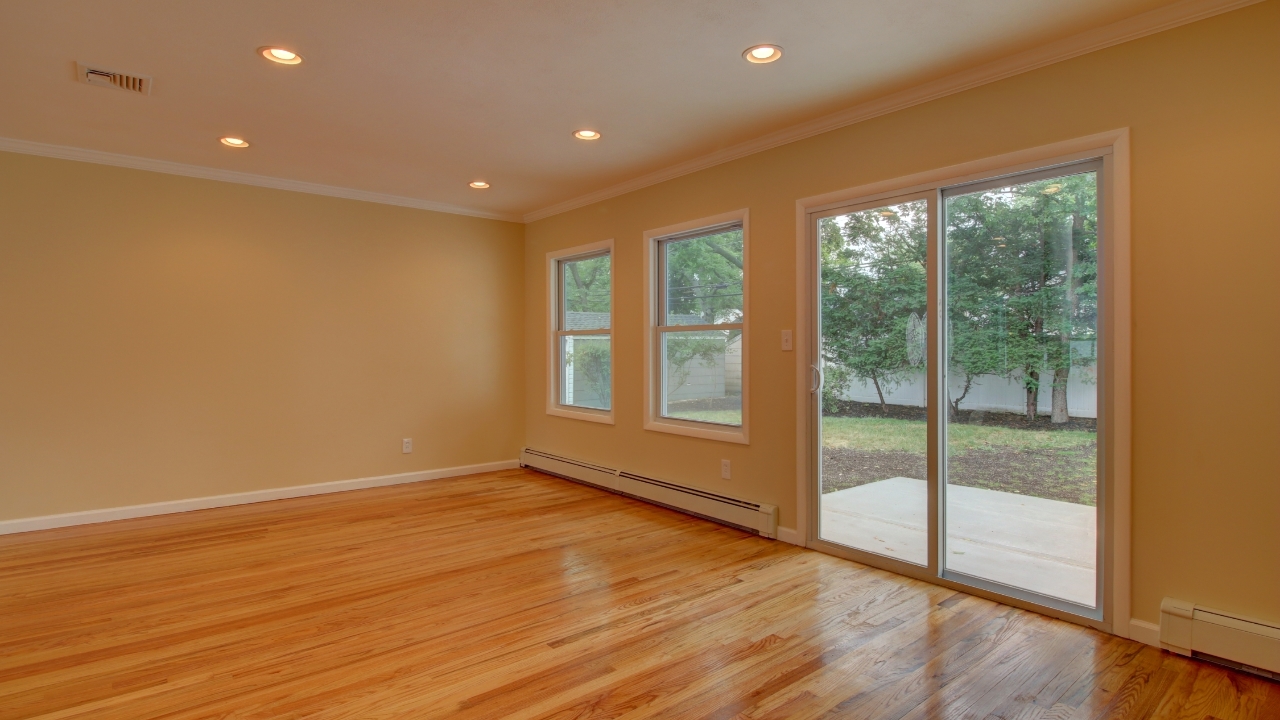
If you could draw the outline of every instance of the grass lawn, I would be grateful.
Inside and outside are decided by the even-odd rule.
[[[956,424],[948,426],[948,483],[976,487],[1088,505],[1096,504],[1096,436],[1093,432],[1065,430],[1026,430],[995,426]],[[823,417],[823,492],[830,492],[898,476],[923,478],[926,458],[927,430],[923,421],[877,418]]]
[[[682,410],[671,413],[667,416],[679,419],[735,425],[741,425],[741,410]]]
[[[926,423],[918,421],[876,418],[823,417],[823,447],[843,447],[866,451],[899,451],[925,454],[927,442]],[[982,448],[1014,448],[1024,450],[1068,449],[1089,446],[1097,441],[1094,433],[1079,431],[1052,431],[1020,430],[996,426],[953,424],[948,427],[948,450],[952,452]]]

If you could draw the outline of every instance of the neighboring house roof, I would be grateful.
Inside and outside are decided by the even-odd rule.
[[[694,314],[677,314],[668,316],[668,325],[692,325],[707,324],[707,322],[702,316]]]
[[[576,312],[570,311],[565,313],[565,330],[579,330],[608,328],[610,324],[610,312]]]

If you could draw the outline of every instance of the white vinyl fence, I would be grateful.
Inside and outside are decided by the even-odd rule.
[[[1022,380],[989,375],[976,377],[970,390],[960,405],[960,410],[1024,413],[1026,406],[1026,394]],[[1097,398],[1096,365],[1071,368],[1067,386],[1068,416],[1080,418],[1097,418]],[[924,407],[926,380],[922,370],[909,375],[895,387],[884,390],[886,404]],[[880,403],[873,383],[854,379],[841,395],[842,399],[868,403]],[[1041,370],[1038,398],[1038,413],[1049,414],[1052,408],[1052,370]],[[958,397],[963,390],[964,376],[953,372],[949,379],[951,399]]]
[[[667,379],[667,401],[674,401],[740,396],[742,383],[742,352],[741,335],[726,343],[724,352],[716,352],[713,363],[705,364],[701,358],[693,358],[683,370],[676,368],[668,368]],[[683,375],[684,382],[677,385]]]

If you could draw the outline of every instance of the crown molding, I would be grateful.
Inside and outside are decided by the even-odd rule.
[[[0,151],[48,157],[134,169],[311,194],[503,221],[522,222],[521,217],[517,215],[480,211],[438,202],[294,180],[106,152],[9,138],[0,138]]]
[[[529,223],[770,149],[924,103],[1142,37],[1255,4],[1264,0],[1184,0],[1164,7],[873,100],[793,126],[596,191],[521,215],[474,210],[444,203],[354,189],[65,146],[0,137],[0,151],[42,156],[291,191],[496,220]]]
[[[522,219],[528,223],[608,199],[766,150],[944,97],[1096,51],[1254,4],[1264,0],[1184,0],[1176,3],[923,84],[854,106],[838,112],[796,125],[590,193],[525,214]]]

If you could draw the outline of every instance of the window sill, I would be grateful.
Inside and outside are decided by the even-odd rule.
[[[701,423],[694,421],[683,421],[665,418],[655,418],[647,421],[644,426],[645,430],[681,435],[703,439],[740,444],[749,444],[746,427],[719,426],[708,423]]]
[[[547,408],[547,414],[555,416],[587,421],[611,425],[615,424],[614,418],[611,411],[594,411],[586,409],[570,409],[563,406],[556,405]]]

